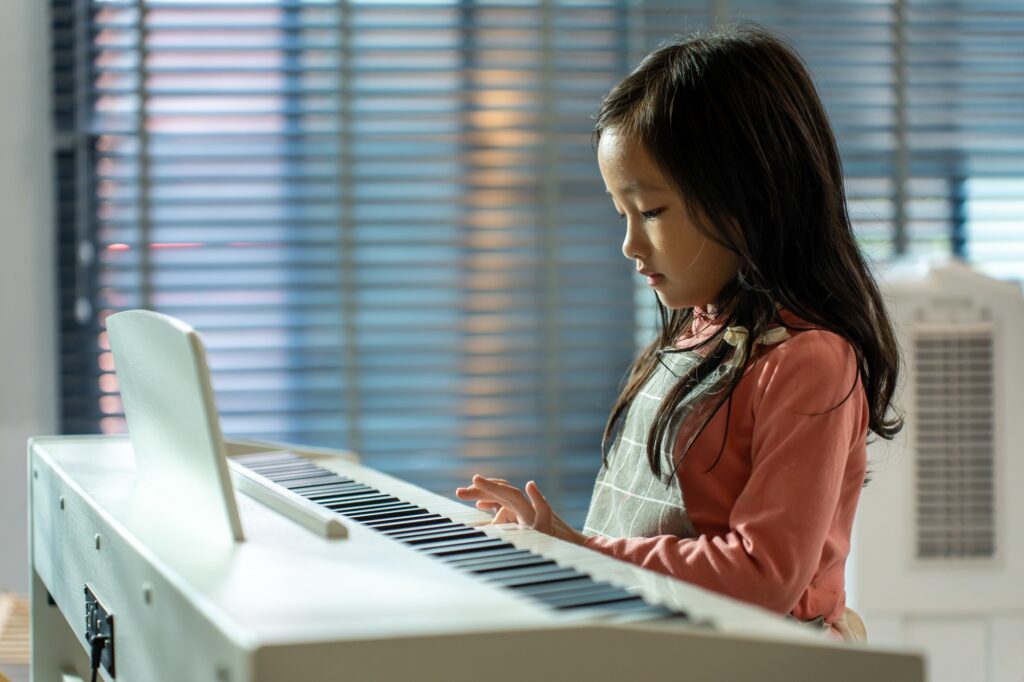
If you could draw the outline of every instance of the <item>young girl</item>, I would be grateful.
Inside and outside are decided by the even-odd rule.
[[[607,191],[626,227],[622,251],[656,294],[661,318],[660,334],[635,360],[609,418],[602,443],[604,456],[582,534],[557,517],[533,480],[521,491],[504,480],[477,476],[455,495],[497,513],[493,523],[517,522],[552,535],[804,621],[812,621],[852,640],[864,633],[858,618],[845,610],[844,572],[855,510],[865,478],[867,433],[891,439],[903,424],[888,414],[899,367],[894,333],[876,285],[857,246],[847,213],[840,160],[829,121],[807,71],[793,50],[761,28],[736,28],[666,44],[653,52],[604,98],[594,131],[598,162]]]

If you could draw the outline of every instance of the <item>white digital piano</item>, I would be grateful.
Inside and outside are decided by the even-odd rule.
[[[923,660],[917,653],[829,641],[821,631],[526,528],[491,525],[491,515],[362,465],[353,454],[222,438],[202,342],[196,332],[178,320],[146,311],[129,311],[110,316],[107,324],[130,436],[42,436],[29,441],[32,676],[36,682],[73,682],[96,679],[130,682],[252,682],[361,681],[684,680],[782,682],[923,682]]]
[[[922,682],[924,666],[919,655],[831,641],[806,626],[531,530],[486,525],[490,515],[363,466],[347,454],[293,449],[286,453],[269,444],[227,442],[244,541],[225,541],[181,521],[176,509],[189,504],[189,490],[165,502],[162,516],[138,485],[130,441],[123,437],[47,437],[30,443],[33,680],[44,682],[90,677],[89,647],[86,638],[87,599],[95,599],[112,622],[111,667],[100,667],[101,679],[141,682],[251,682],[322,680],[705,680]]]

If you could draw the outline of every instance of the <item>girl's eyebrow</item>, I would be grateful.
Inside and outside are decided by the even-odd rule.
[[[655,186],[640,180],[634,180],[623,187],[623,192],[627,194],[632,194],[641,191],[666,191],[668,188]],[[612,193],[606,189],[606,194],[612,197]]]

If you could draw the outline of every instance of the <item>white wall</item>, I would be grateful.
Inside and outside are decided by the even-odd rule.
[[[56,333],[55,258],[52,198],[49,93],[49,58],[48,3],[41,0],[0,0],[0,589],[28,593],[26,442],[28,436],[56,432]]]

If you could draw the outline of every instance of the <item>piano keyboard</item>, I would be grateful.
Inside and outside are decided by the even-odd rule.
[[[690,621],[688,612],[648,602],[642,595],[594,578],[577,568],[560,565],[557,561],[483,532],[473,527],[319,466],[288,451],[234,456],[232,460],[266,480],[266,485],[278,486],[352,522],[357,523],[450,567],[496,587],[511,590],[556,613],[578,613],[646,620],[669,618]],[[708,625],[700,619],[692,624]]]

